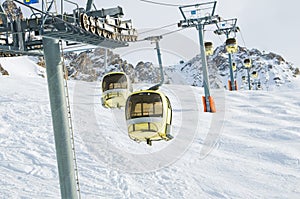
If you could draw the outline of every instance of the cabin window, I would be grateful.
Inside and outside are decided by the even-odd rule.
[[[127,104],[126,115],[127,119],[131,119],[141,117],[163,117],[163,107],[162,100],[160,95],[156,93],[141,93],[139,94],[133,95],[128,99]]]
[[[102,86],[103,92],[108,91],[106,90],[119,89],[127,89],[127,79],[125,75],[123,74],[110,74],[112,75],[108,75],[103,78]]]

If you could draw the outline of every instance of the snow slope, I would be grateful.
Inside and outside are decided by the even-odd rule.
[[[300,115],[299,111],[300,103],[300,80],[296,79],[289,87],[281,87],[274,91],[244,91],[232,92],[220,90],[212,90],[217,106],[217,114],[204,113],[200,99],[203,94],[202,88],[179,85],[165,85],[162,89],[170,98],[173,108],[173,134],[175,138],[168,142],[155,142],[151,148],[144,143],[135,143],[127,137],[123,110],[109,110],[102,107],[100,101],[100,82],[92,83],[77,81],[69,81],[75,137],[81,194],[83,198],[191,198],[300,198]],[[0,76],[0,198],[60,198],[60,193],[49,102],[46,80],[38,75],[39,68],[26,56],[16,58],[1,58],[0,63],[12,76]],[[134,85],[136,90],[147,85]]]

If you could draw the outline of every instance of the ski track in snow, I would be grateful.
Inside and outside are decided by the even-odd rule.
[[[134,173],[124,171],[114,167],[115,163],[122,164],[122,160],[118,160],[105,149],[110,143],[117,148],[129,151],[139,149],[141,154],[158,152],[175,141],[154,143],[152,148],[143,143],[138,144],[128,138],[124,119],[123,110],[114,110],[104,109],[99,102],[101,94],[99,84],[82,82],[70,81],[69,84],[73,117],[79,177],[82,198],[131,198],[135,199],[146,198],[156,199],[163,198],[283,198],[295,199],[300,197],[300,123],[299,104],[300,81],[295,82],[296,87],[267,92],[263,91],[245,91],[231,92],[225,91],[225,106],[218,109],[225,112],[224,126],[211,151],[205,158],[201,159],[199,155],[208,132],[212,114],[202,112],[202,104],[200,100],[203,93],[202,89],[182,86],[167,85],[162,88],[170,94],[174,112],[174,130],[177,136],[186,131],[192,131],[197,127],[197,132],[185,152],[172,163],[159,169],[146,172]],[[31,61],[24,57],[11,62],[12,58],[0,59],[1,64],[7,69],[20,62],[26,63],[26,74],[14,69],[15,76],[0,78],[0,198],[60,198],[60,192],[49,101],[46,80],[37,76],[36,65],[30,65]],[[180,101],[180,95],[191,94],[184,91],[190,89],[195,93],[195,100],[200,104],[194,105]],[[180,123],[187,124],[184,117],[196,110],[199,123],[181,127]],[[96,122],[91,123],[86,115],[97,118]],[[106,137],[106,143],[98,142],[99,136]],[[190,105],[195,106],[195,110],[191,110]],[[81,116],[76,113],[87,113]]]

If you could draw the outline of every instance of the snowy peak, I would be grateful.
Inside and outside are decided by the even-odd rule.
[[[296,68],[293,64],[288,62],[281,56],[271,52],[269,53],[260,52],[259,50],[255,49],[248,50],[246,47],[239,47],[238,53],[232,55],[233,62],[236,66],[234,73],[234,77],[238,84],[239,89],[248,89],[248,73],[247,69],[244,65],[244,60],[248,58],[252,60],[252,66],[249,71],[250,78],[250,82],[252,89],[260,89],[265,90],[272,89],[291,82],[299,73],[299,68]],[[221,84],[226,88],[230,79],[229,59],[224,44],[216,49],[211,57],[208,57],[208,66],[210,78],[210,83],[213,88],[219,88]],[[181,67],[181,70],[188,80],[191,85],[199,86],[203,86],[202,73],[202,64],[200,54]]]
[[[248,70],[244,65],[244,60],[249,58],[252,62],[252,66],[249,70],[250,81],[250,85],[252,89],[256,90],[260,89],[265,90],[273,89],[292,82],[299,73],[299,68],[295,67],[292,63],[287,62],[282,56],[272,52],[268,53],[262,52],[257,49],[250,50],[245,47],[238,47],[238,52],[232,55],[232,60],[236,67],[233,73],[239,89],[248,89]],[[148,62],[141,61],[135,66],[122,59],[118,54],[114,54],[112,51],[108,50],[107,55],[107,67],[104,66],[105,49],[99,48],[92,51],[83,52],[79,54],[71,53],[66,54],[66,64],[69,70],[69,74],[78,80],[93,81],[100,80],[105,73],[113,71],[123,71],[128,75],[133,83],[156,83],[160,81],[160,75],[159,68]],[[203,86],[202,65],[201,56],[198,55],[186,63],[168,67],[164,66],[165,76],[165,83],[184,84],[201,87]],[[230,79],[229,58],[224,45],[217,47],[212,56],[207,57],[208,63],[209,80],[212,88],[218,88],[227,87]]]
[[[138,78],[138,81],[146,83],[158,83],[160,80],[160,75],[159,68],[155,67],[154,67],[153,63],[149,62],[145,62],[145,63],[141,61],[142,62],[139,62],[135,68],[135,72]]]
[[[106,72],[116,71],[117,69],[123,61],[119,56],[120,55],[113,54],[111,50],[110,52],[108,49],[107,58],[107,62],[110,67],[109,67],[105,69],[104,65],[105,49],[104,49],[98,48],[100,49],[96,49],[93,51],[88,51],[82,52],[78,54],[73,52],[65,54],[65,63],[68,69],[69,75],[70,76],[77,80],[91,81],[95,81],[102,77]]]
[[[131,64],[121,58],[118,54],[114,54],[112,51],[108,50],[107,55],[107,66],[105,69],[105,49],[99,48],[92,51],[83,52],[78,55],[74,53],[70,53],[66,54],[65,59],[66,64],[70,74],[77,80],[94,81],[101,79],[104,74],[109,72],[116,71],[122,71],[126,73],[130,78],[133,83],[141,82],[146,83],[156,83],[160,81],[160,77],[159,68],[155,67],[152,63],[140,61],[135,67]]]

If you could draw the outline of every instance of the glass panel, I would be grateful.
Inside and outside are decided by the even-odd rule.
[[[128,102],[126,111],[127,119],[135,118],[140,117],[162,117],[163,115],[163,106],[161,98],[159,94],[155,93],[138,93],[140,94],[132,95],[128,100]]]
[[[142,116],[142,104],[141,103],[137,103],[137,105],[136,103],[133,110],[132,108],[133,112],[131,112],[131,117],[137,117]]]
[[[127,89],[127,79],[125,75],[123,74],[110,74],[112,75],[108,75],[103,78],[102,86],[103,92],[108,91],[106,90],[119,89]]]

